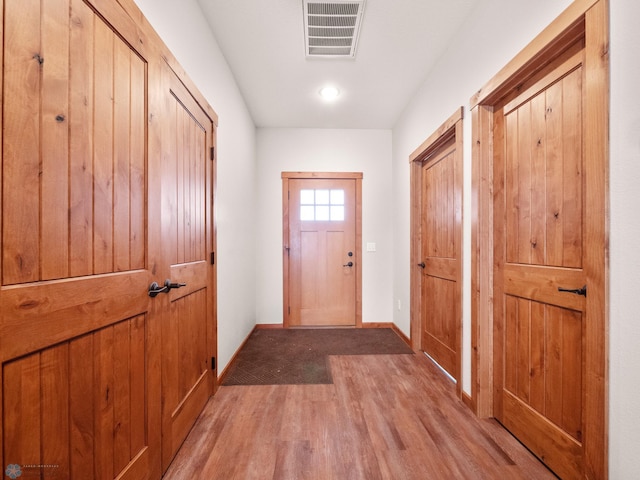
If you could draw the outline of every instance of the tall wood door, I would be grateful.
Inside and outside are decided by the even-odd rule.
[[[214,123],[172,72],[168,72],[167,132],[163,137],[164,150],[162,199],[163,251],[169,268],[167,277],[172,285],[168,297],[170,304],[162,323],[162,456],[163,470],[167,468],[214,389],[215,377],[212,363],[216,348],[214,299],[215,295],[215,281],[213,260],[214,244],[213,227]]]
[[[428,354],[454,378],[459,380],[459,339],[461,298],[460,297],[460,257],[461,191],[460,171],[456,157],[456,148],[455,137],[451,137],[422,167],[422,207],[421,211],[422,257],[423,276],[422,281],[422,349]]]
[[[496,410],[496,417],[562,478],[582,478],[582,462],[585,323],[588,317],[585,298],[589,284],[584,261],[589,249],[602,249],[605,245],[594,245],[584,234],[589,215],[585,208],[585,179],[590,173],[584,162],[583,55],[580,51],[494,114],[496,148],[494,179],[496,185],[495,218],[496,259],[495,274]]]
[[[25,478],[156,478],[160,475],[159,386],[157,332],[158,307],[146,293],[161,253],[148,239],[147,223],[153,221],[153,207],[160,199],[158,185],[149,182],[148,173],[155,167],[147,156],[148,63],[131,18],[115,4],[92,6],[81,0],[4,0],[3,7],[4,44],[3,53],[2,170],[0,323],[2,470],[11,464]]]
[[[289,184],[289,318],[289,326],[356,326],[356,265],[359,260],[356,245],[356,179],[290,179]]]

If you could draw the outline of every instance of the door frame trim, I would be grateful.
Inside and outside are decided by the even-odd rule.
[[[456,393],[459,398],[462,394],[461,381],[462,351],[462,300],[463,296],[462,273],[463,254],[462,249],[462,231],[463,213],[462,209],[463,195],[463,123],[464,109],[462,105],[417,148],[409,155],[410,169],[410,195],[411,199],[410,218],[410,257],[411,261],[410,272],[410,336],[412,349],[417,352],[422,350],[422,271],[417,265],[421,261],[422,241],[422,170],[425,163],[434,155],[440,152],[441,148],[453,138],[455,146],[455,162],[458,176],[454,180],[460,192],[459,219],[454,236],[457,242],[456,249],[458,253],[458,270],[456,274],[456,281],[458,285],[457,294],[460,308],[456,320],[456,336],[455,340],[457,377],[456,382]]]
[[[289,297],[289,197],[289,179],[334,179],[355,180],[356,203],[355,208],[356,217],[355,226],[356,230],[355,234],[356,298],[356,309],[355,328],[362,328],[362,186],[363,172],[281,172],[282,181],[283,243],[283,258],[283,328],[290,328]]]
[[[587,177],[587,210],[593,218],[602,218],[603,222],[588,222],[585,227],[585,238],[596,244],[602,245],[602,249],[587,249],[585,257],[589,295],[586,301],[589,317],[585,325],[584,442],[584,478],[607,478],[608,468],[607,436],[608,426],[608,281],[608,180],[609,146],[608,135],[609,113],[609,47],[608,0],[576,0],[469,100],[472,113],[472,258],[471,287],[472,297],[472,402],[479,417],[493,417],[493,337],[494,333],[493,318],[494,219],[493,214],[493,108],[505,95],[518,90],[526,79],[536,74],[577,39],[583,37],[585,44],[585,132],[585,163],[594,174]]]

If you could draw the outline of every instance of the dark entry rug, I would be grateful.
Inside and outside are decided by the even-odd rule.
[[[258,329],[253,332],[235,359],[224,379],[223,385],[265,385],[298,384],[332,384],[332,380],[328,359],[328,355],[414,354],[413,352],[399,336],[390,328],[369,328],[365,329]]]

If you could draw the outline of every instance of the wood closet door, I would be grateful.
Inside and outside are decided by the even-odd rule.
[[[585,290],[588,286],[585,257],[590,249],[601,249],[606,246],[590,243],[584,234],[589,213],[585,208],[585,179],[589,172],[585,167],[583,143],[583,55],[580,51],[542,80],[495,113],[496,148],[501,146],[494,165],[497,188],[495,209],[496,267],[495,271],[496,379],[495,413],[497,418],[562,478],[582,478],[583,427],[585,322],[588,318]]]
[[[10,464],[19,466],[22,478],[103,479],[124,478],[139,479],[159,476],[159,382],[157,349],[154,343],[157,313],[147,291],[159,252],[148,240],[146,225],[158,220],[146,208],[159,200],[157,185],[150,183],[147,174],[153,167],[146,156],[147,60],[133,46],[141,43],[128,35],[136,30],[130,18],[113,2],[98,10],[81,0],[5,0],[3,11],[4,42],[3,65],[2,162],[0,332],[2,431],[0,437],[3,469]]]
[[[422,348],[428,354],[454,378],[459,379],[458,357],[460,304],[460,288],[459,284],[460,260],[459,233],[461,221],[461,180],[456,155],[455,138],[452,138],[435,153],[422,167],[422,264],[423,268],[422,291]]]
[[[162,457],[163,471],[167,467],[188,433],[214,389],[215,370],[211,364],[216,351],[215,324],[215,283],[213,259],[214,245],[213,225],[214,123],[172,72],[168,72],[168,104],[166,132],[163,136],[162,236],[164,256],[169,269],[168,274],[172,282],[182,286],[169,290],[169,304],[162,325]]]

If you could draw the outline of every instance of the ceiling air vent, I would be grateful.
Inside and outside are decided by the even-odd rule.
[[[354,58],[357,44],[365,0],[353,1],[334,1],[330,3],[310,0],[303,0],[305,37],[305,51],[307,57],[343,57]]]

